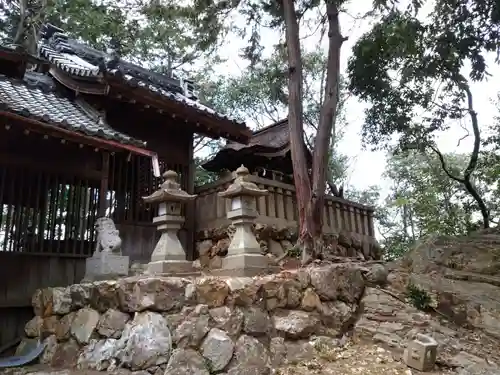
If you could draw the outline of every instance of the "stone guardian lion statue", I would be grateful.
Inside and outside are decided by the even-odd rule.
[[[122,241],[112,219],[106,217],[102,217],[97,219],[95,225],[95,229],[97,233],[95,255],[96,255],[102,252],[105,253],[121,254],[121,249]]]

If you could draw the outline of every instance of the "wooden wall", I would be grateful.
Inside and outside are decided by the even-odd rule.
[[[296,227],[298,218],[297,205],[294,186],[252,175],[248,177],[261,188],[268,190],[269,195],[258,198],[256,203],[259,216],[256,218],[256,222],[281,228],[288,227]],[[331,196],[327,196],[325,201],[323,233],[328,234],[338,233],[342,231],[356,233],[364,237],[374,238],[373,212],[372,208],[349,201]],[[229,200],[218,196],[218,192],[225,190],[232,182],[233,177],[229,176],[218,181],[196,188],[198,196],[196,200],[196,230],[213,229],[231,224],[227,218],[227,212],[231,209]]]
[[[31,304],[31,298],[35,290],[39,288],[55,286],[64,286],[79,282],[84,277],[85,267],[85,257],[63,257],[46,255],[42,256],[0,252],[0,346],[12,341],[22,335],[25,324],[34,316]]]

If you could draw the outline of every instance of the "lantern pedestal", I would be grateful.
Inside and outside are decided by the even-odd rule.
[[[153,223],[157,224],[157,229],[161,232],[161,236],[152,254],[150,263],[148,264],[147,271],[149,274],[186,275],[197,274],[196,270],[192,267],[192,262],[186,260],[185,253],[177,234],[185,220],[182,216],[168,215],[161,215],[153,219]]]
[[[268,258],[262,254],[260,246],[252,230],[253,221],[258,215],[256,208],[256,198],[268,194],[267,190],[261,190],[253,183],[248,180],[248,169],[242,166],[236,170],[236,178],[232,185],[230,185],[226,191],[219,193],[219,196],[231,199],[231,211],[227,213],[227,218],[231,220],[236,229],[228,249],[228,253],[226,257],[222,258],[222,268],[217,270],[212,271],[212,274],[222,276],[246,277],[270,273],[274,271],[274,267],[270,267]]]
[[[153,223],[157,225],[157,230],[161,232],[161,236],[152,254],[150,262],[147,267],[147,274],[162,275],[188,276],[200,274],[192,266],[192,262],[186,260],[186,254],[180,241],[177,234],[186,219],[181,215],[182,209],[182,203],[194,200],[197,195],[191,195],[182,190],[177,180],[177,173],[173,171],[166,171],[163,176],[165,180],[157,191],[154,192],[149,196],[143,198],[146,203],[151,203],[158,204],[158,216],[153,219]]]

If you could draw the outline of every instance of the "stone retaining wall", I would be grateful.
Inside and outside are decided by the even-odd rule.
[[[380,247],[375,239],[368,236],[363,236],[356,233],[342,232],[338,234],[329,234],[324,236],[325,246],[325,259],[336,257],[347,257],[365,260],[380,260],[382,257],[382,252]],[[231,237],[234,232],[234,227],[231,225],[214,229],[199,231],[196,235],[196,246],[201,267],[212,268],[218,268],[220,263],[220,257],[226,256]],[[278,228],[258,223],[254,225],[253,230],[261,246],[262,252],[278,258],[294,246],[297,240],[297,228]]]
[[[337,340],[354,322],[366,282],[362,268],[353,264],[335,264],[317,268],[313,268],[254,278],[201,278],[193,280],[177,278],[147,277],[133,277],[117,280],[74,285],[64,288],[50,288],[37,291],[33,297],[33,305],[36,315],[25,327],[27,337],[44,337],[48,346],[40,361],[56,367],[78,367],[83,369],[110,370],[117,367],[158,375],[204,374],[259,375],[269,373],[270,369],[314,354],[317,350],[337,346]]]

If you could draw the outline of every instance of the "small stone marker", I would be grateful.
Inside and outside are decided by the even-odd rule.
[[[181,214],[182,203],[194,200],[197,195],[191,195],[181,189],[180,185],[177,181],[177,172],[169,170],[163,174],[164,181],[159,189],[143,199],[147,203],[155,203],[159,205],[157,217],[153,218],[153,223],[157,224],[157,230],[161,233],[161,237],[156,245],[147,268],[148,274],[183,275],[189,275],[198,273],[192,266],[192,262],[187,261],[185,251],[178,237],[177,233],[184,223],[185,218]]]
[[[84,282],[97,280],[112,279],[122,276],[128,276],[129,268],[129,257],[122,255],[121,248],[121,239],[112,219],[104,217],[97,219],[95,226],[97,234],[96,244],[96,248],[93,256],[86,259],[86,265]]]
[[[409,343],[403,354],[403,360],[407,366],[423,372],[431,371],[434,367],[437,355],[437,341],[428,335],[418,334],[417,335],[416,339]]]

